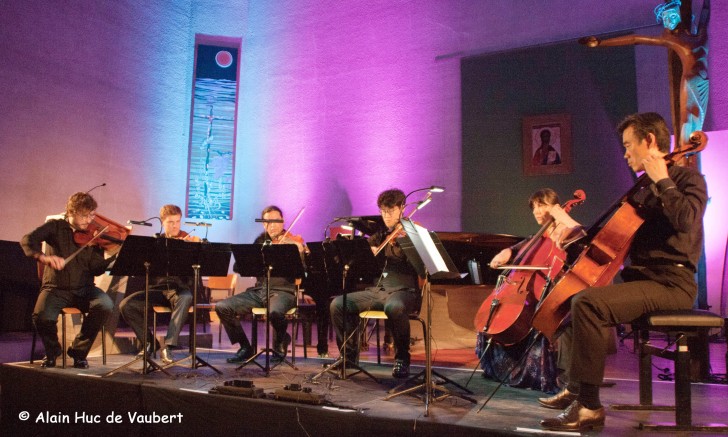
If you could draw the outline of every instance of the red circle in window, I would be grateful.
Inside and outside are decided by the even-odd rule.
[[[218,66],[222,68],[226,68],[232,65],[233,59],[232,54],[227,51],[223,50],[216,53],[215,60]]]

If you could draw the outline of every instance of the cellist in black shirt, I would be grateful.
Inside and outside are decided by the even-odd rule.
[[[617,126],[624,145],[624,158],[635,173],[644,171],[649,179],[650,184],[627,199],[643,222],[636,233],[628,254],[631,262],[622,272],[624,283],[583,289],[571,299],[571,316],[573,331],[573,345],[570,349],[570,380],[566,389],[552,398],[542,400],[541,405],[552,408],[567,407],[558,417],[541,420],[541,425],[548,430],[581,431],[605,425],[605,411],[599,399],[599,388],[603,378],[608,341],[608,328],[612,325],[631,322],[646,313],[658,310],[692,309],[697,293],[695,274],[703,243],[703,219],[708,197],[706,184],[702,174],[691,168],[675,166],[668,167],[665,158],[670,148],[670,134],[663,118],[654,112],[630,115]],[[551,210],[555,221],[562,221],[566,217],[563,211]]]

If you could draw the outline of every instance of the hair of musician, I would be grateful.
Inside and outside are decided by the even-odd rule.
[[[282,219],[283,218],[283,214],[281,209],[277,206],[273,205],[269,205],[262,210],[261,214],[261,218],[264,218],[264,215],[268,213],[273,211],[277,211],[280,215]]]
[[[405,197],[406,197],[403,191],[399,189],[389,189],[379,194],[377,201],[377,206],[380,208],[384,207],[388,208],[399,207],[404,207]]]
[[[627,128],[632,127],[635,135],[640,140],[646,139],[651,132],[655,137],[659,152],[669,153],[670,149],[670,132],[664,119],[660,114],[653,112],[647,112],[645,113],[639,113],[630,115],[620,122],[617,129],[621,136]]]
[[[549,188],[543,188],[533,193],[529,198],[528,204],[530,209],[533,210],[536,204],[540,203],[547,205],[552,205],[561,204],[557,193],[553,189]]]
[[[161,207],[159,212],[160,218],[163,222],[168,216],[178,215],[182,216],[182,212],[180,207],[176,205],[172,204],[168,204]]]
[[[94,198],[90,195],[85,192],[78,192],[71,195],[68,200],[66,206],[66,215],[70,215],[81,212],[91,212],[97,210],[98,205]]]

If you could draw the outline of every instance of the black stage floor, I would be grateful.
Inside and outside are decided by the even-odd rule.
[[[405,395],[386,400],[387,392],[399,382],[390,377],[391,365],[361,364],[380,380],[379,384],[361,373],[343,381],[328,373],[313,384],[308,378],[320,371],[323,363],[332,361],[314,358],[296,360],[297,371],[285,365],[273,369],[267,378],[257,366],[251,365],[240,370],[224,361],[231,352],[200,349],[197,355],[223,372],[220,376],[207,367],[191,369],[189,360],[169,369],[174,379],[156,371],[143,376],[138,371],[140,363],[105,378],[99,376],[133,359],[132,355],[109,355],[107,365],[101,365],[101,358],[91,358],[89,370],[65,369],[41,369],[38,362],[5,363],[0,368],[1,408],[0,435],[86,435],[105,436],[168,435],[173,436],[198,435],[344,436],[363,435],[420,435],[424,436],[515,435],[540,434],[539,419],[556,415],[558,411],[541,409],[535,400],[544,393],[502,386],[482,411],[478,411],[497,384],[477,373],[469,384],[475,404],[456,396],[433,402],[425,418],[425,407],[419,396]],[[693,424],[728,421],[728,386],[721,384],[692,384]],[[639,422],[673,422],[674,412],[637,412],[608,410],[606,428],[588,435],[666,435],[638,430]],[[637,381],[627,379],[610,379],[615,385],[601,390],[604,405],[638,402]],[[211,389],[232,380],[250,380],[265,396],[258,399],[208,393]],[[283,388],[298,383],[323,403],[315,406],[276,398]],[[655,403],[673,404],[673,382],[655,382]],[[438,372],[463,386],[472,373],[468,369],[436,368]],[[708,433],[680,432],[676,435],[712,435]],[[171,423],[146,423],[165,420]],[[422,369],[413,365],[413,373]],[[452,393],[464,393],[453,387]]]

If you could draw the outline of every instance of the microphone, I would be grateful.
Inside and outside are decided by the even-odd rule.
[[[86,195],[97,188],[106,186],[106,185],[105,181],[103,184],[97,185],[86,191]]]
[[[260,219],[255,219],[255,222],[260,223],[284,223],[284,220],[282,219],[266,219],[258,218]]]
[[[201,222],[185,222],[186,225],[198,226],[203,227],[211,227],[212,225],[211,223]]]
[[[127,224],[146,226],[151,227],[152,225],[152,224],[145,221],[129,220],[128,219]]]

